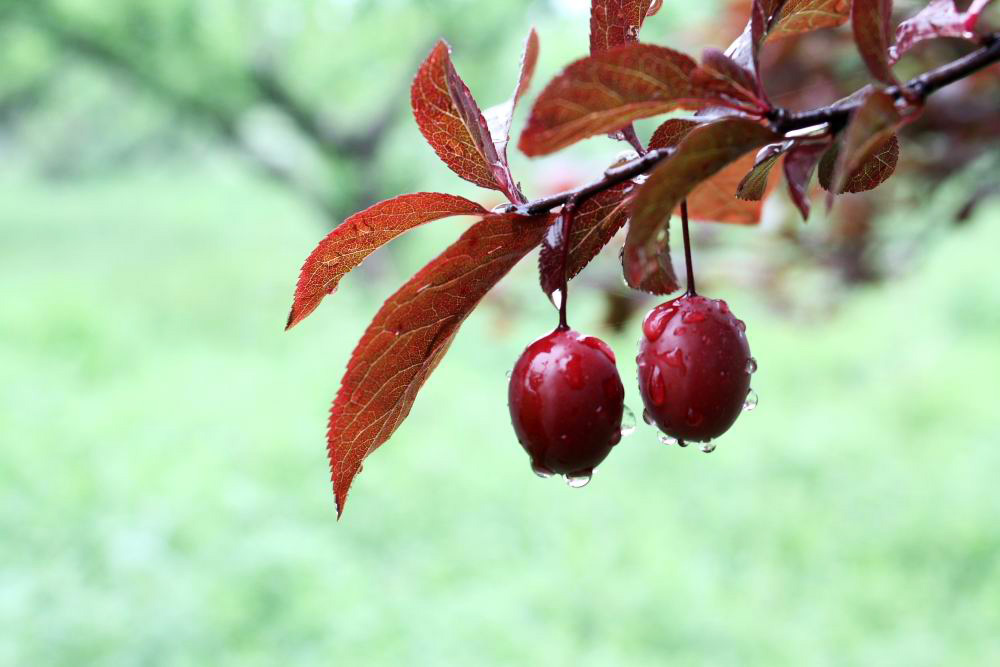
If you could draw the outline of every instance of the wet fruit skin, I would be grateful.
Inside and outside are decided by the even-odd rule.
[[[516,363],[510,378],[508,397],[511,420],[518,439],[531,458],[533,469],[542,474],[553,473],[576,477],[587,477],[620,440],[624,400],[624,390],[611,349],[600,340],[569,329],[558,329],[529,345]]]
[[[682,441],[707,442],[726,432],[741,414],[749,389],[753,367],[744,324],[733,315],[724,301],[686,295],[655,307],[643,321],[643,334],[637,358],[640,391],[648,417],[667,435]]]

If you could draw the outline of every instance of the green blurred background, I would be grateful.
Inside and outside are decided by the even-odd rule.
[[[0,665],[984,665],[1000,663],[1000,418],[1000,291],[995,253],[1000,242],[1000,205],[984,203],[963,226],[951,223],[954,211],[997,167],[987,159],[934,189],[904,175],[880,193],[880,281],[856,281],[822,258],[798,252],[836,221],[816,215],[792,246],[790,205],[777,194],[760,229],[700,226],[698,261],[709,289],[743,317],[760,369],[754,380],[761,407],[738,422],[712,455],[662,446],[642,422],[582,491],[533,476],[507,422],[505,373],[526,343],[551,328],[555,315],[536,287],[532,260],[522,262],[469,320],[405,423],[356,480],[344,519],[336,522],[324,447],[326,412],[350,351],[382,300],[466,226],[464,220],[435,222],[379,252],[302,326],[282,332],[298,268],[309,250],[340,217],[378,198],[416,189],[455,191],[494,206],[499,200],[457,180],[436,159],[407,114],[407,81],[435,38],[445,35],[454,46],[457,65],[484,106],[501,101],[513,86],[519,47],[531,24],[539,28],[543,52],[535,88],[587,48],[586,1],[124,0],[7,1],[0,9],[0,532]],[[643,301],[624,295],[612,247],[575,283],[574,324],[612,342],[628,379]],[[513,162],[533,195],[596,174],[622,146],[597,138],[552,159]],[[733,35],[714,33],[721,4],[668,2],[643,35],[694,53],[707,33],[722,47]],[[631,303],[623,330],[609,329],[609,304]],[[627,382],[628,404],[640,406],[636,389]]]

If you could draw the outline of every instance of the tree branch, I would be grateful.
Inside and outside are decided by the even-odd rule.
[[[982,47],[965,56],[914,78],[902,85],[889,87],[885,90],[896,99],[904,98],[922,100],[938,90],[1000,61],[1000,33],[993,33],[983,38]],[[672,147],[652,151],[623,165],[608,169],[601,178],[576,189],[537,199],[521,205],[506,205],[501,212],[527,215],[541,215],[571,200],[579,204],[589,197],[650,171],[674,152]],[[780,108],[775,109],[766,116],[774,132],[785,134],[791,131],[826,124],[834,134],[845,127],[854,111],[860,106],[862,100],[853,95],[838,103],[804,112],[793,112]]]

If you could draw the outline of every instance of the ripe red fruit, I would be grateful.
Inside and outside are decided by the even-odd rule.
[[[510,378],[508,400],[512,423],[519,441],[531,458],[533,470],[541,476],[564,473],[571,485],[584,485],[594,469],[621,439],[624,391],[612,350],[601,340],[567,329],[557,329],[528,346],[515,365]]]
[[[682,444],[686,441],[707,443],[729,429],[745,407],[751,408],[755,400],[750,389],[751,374],[757,369],[745,335],[745,324],[733,315],[724,301],[686,295],[657,306],[648,314],[643,323],[643,334],[637,359],[640,392],[644,403],[646,420],[657,425],[666,435]],[[711,445],[704,445],[702,450],[711,451]]]

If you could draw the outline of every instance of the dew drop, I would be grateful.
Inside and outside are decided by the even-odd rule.
[[[585,380],[582,361],[579,356],[574,354],[563,357],[558,361],[559,369],[562,373],[567,383],[574,389],[582,389],[585,385]]]
[[[667,353],[664,358],[668,366],[675,368],[680,370],[682,375],[686,374],[687,368],[684,360],[683,351],[679,348],[675,348]]]
[[[703,453],[711,453],[716,450],[716,445],[711,442],[707,442],[701,444],[700,448]]]
[[[619,444],[622,439],[623,435],[621,430],[615,432],[611,435],[610,442],[610,446],[613,447]]]
[[[532,469],[535,475],[541,478],[550,478],[554,475],[553,471],[542,465],[532,461]]]
[[[665,434],[660,434],[658,437],[660,443],[670,446],[674,445],[678,445],[680,441],[676,438]]]
[[[651,342],[655,341],[660,338],[672,314],[670,310],[664,311],[658,311],[654,310],[644,321],[642,326],[645,337]]]
[[[746,329],[746,325],[744,321],[740,320],[737,320],[736,325],[739,330],[741,333],[745,333]]]
[[[652,403],[657,406],[663,405],[666,399],[666,388],[662,374],[658,366],[654,365],[650,374],[648,387],[649,397]]]
[[[688,443],[682,439],[678,439],[678,446],[682,448],[686,448],[688,445]]]
[[[653,425],[654,421],[651,415],[648,410],[644,409],[642,414],[643,420],[647,425]]]
[[[673,330],[672,335],[677,336],[683,336],[685,335],[687,330],[686,327],[682,326],[678,326]]]
[[[745,401],[744,400],[743,410],[749,412],[753,411],[758,405],[759,399],[757,394],[751,387],[748,391]]]
[[[726,301],[721,299],[717,301],[719,311],[724,314],[729,314],[730,310],[728,305]]]
[[[511,380],[513,375],[513,370],[508,370],[505,375],[508,380]]]
[[[570,474],[566,475],[566,484],[572,488],[581,488],[590,483],[592,477],[592,473],[588,471],[588,472]]]
[[[705,321],[706,317],[703,313],[696,311],[686,311],[682,316],[682,322],[689,324],[694,324],[699,323]]]
[[[614,364],[616,363],[616,357],[612,349],[603,341],[597,338],[590,336],[585,336],[580,340],[583,344],[602,353]]]
[[[633,434],[636,429],[636,420],[633,412],[627,405],[623,405],[623,414],[621,422],[620,431],[621,436],[627,437]]]
[[[746,372],[749,374],[754,374],[758,369],[758,363],[754,357],[750,357],[747,363],[746,368]]]
[[[552,291],[549,295],[549,299],[552,304],[557,310],[561,308],[562,300],[562,291],[558,289]]]

